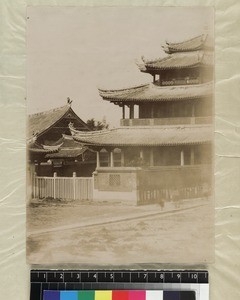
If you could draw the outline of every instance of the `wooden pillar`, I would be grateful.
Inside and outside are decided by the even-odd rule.
[[[139,119],[139,117],[140,105],[138,105],[140,104],[136,105],[135,118]]]
[[[175,107],[174,103],[171,103],[171,107],[170,105],[171,109],[171,117],[173,117],[174,119],[175,115]]]
[[[191,113],[192,117],[195,117],[195,102],[193,102],[192,105],[192,109]]]
[[[181,150],[181,166],[184,166],[184,152],[185,151]]]
[[[191,147],[190,160],[190,164],[193,165],[194,165],[195,161],[193,160],[195,160],[194,155],[194,149],[195,148]]]
[[[73,199],[76,200],[76,172],[73,172]]]
[[[56,199],[56,180],[57,174],[58,173],[54,172],[53,177],[53,198]]]
[[[114,167],[114,162],[113,151],[111,151],[110,154],[110,167]]]
[[[156,74],[153,74],[153,84],[155,82],[156,78]]]
[[[121,166],[123,167],[125,163],[124,154],[123,149],[121,149]]]
[[[96,153],[96,167],[99,168],[100,166],[100,154],[98,150]]]
[[[199,84],[203,83],[203,68],[199,68],[198,74],[197,74],[199,82]]]
[[[123,103],[122,110],[122,118],[125,119],[125,105]]]
[[[130,107],[130,114],[129,118],[132,119],[134,119],[134,104],[131,104]]]
[[[152,147],[150,150],[150,166],[154,166],[154,152]]]
[[[154,106],[155,105],[151,104],[151,118],[154,118]]]
[[[40,171],[41,173],[40,169],[41,163],[38,159],[37,164],[37,172],[36,172],[38,176],[41,176]]]

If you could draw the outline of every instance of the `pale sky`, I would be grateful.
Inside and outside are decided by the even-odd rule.
[[[140,72],[136,64],[136,59],[140,59],[142,55],[147,59],[156,58],[164,56],[161,46],[166,40],[178,42],[205,32],[206,28],[212,33],[213,29],[213,9],[204,7],[193,8],[153,7],[52,7],[38,6],[28,8],[27,55],[27,89],[28,113],[35,113],[64,105],[68,96],[73,100],[72,106],[76,113],[85,121],[93,117],[97,120],[102,120],[104,116],[110,125],[118,127],[121,116],[121,108],[103,100],[98,93],[98,87],[113,89],[128,87],[133,85],[151,82],[152,76]]]

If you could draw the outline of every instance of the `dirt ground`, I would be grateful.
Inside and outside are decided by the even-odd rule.
[[[27,249],[28,261],[33,264],[79,263],[83,264],[118,265],[141,263],[205,263],[211,261],[213,257],[213,214],[212,199],[193,199],[185,201],[181,201],[179,205],[167,203],[163,209],[158,205],[130,206],[119,203],[113,204],[109,202],[94,202],[39,200],[35,200],[27,207]]]

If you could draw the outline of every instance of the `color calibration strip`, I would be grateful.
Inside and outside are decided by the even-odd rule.
[[[43,292],[43,300],[196,300],[195,291],[173,291],[151,290],[115,290],[111,291],[107,290],[105,291],[101,290],[93,291],[95,290],[70,291],[54,291],[48,290]]]

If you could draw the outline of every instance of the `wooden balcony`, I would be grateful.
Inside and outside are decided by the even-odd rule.
[[[160,84],[160,85],[164,86],[179,85],[188,85],[197,84],[201,83],[199,78],[192,78],[186,79],[188,78],[184,78],[182,79],[178,79],[166,80],[162,80]]]
[[[120,121],[120,125],[123,126],[151,126],[170,125],[174,125],[193,124],[211,124],[212,122],[212,117],[208,116],[209,117],[186,117],[166,118],[158,118],[138,119],[121,119]]]

